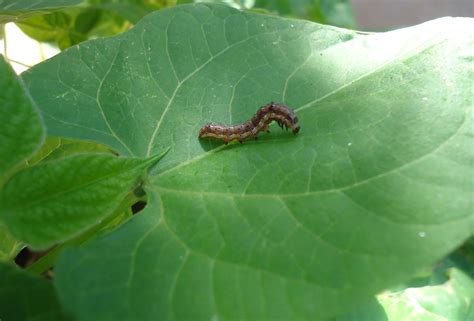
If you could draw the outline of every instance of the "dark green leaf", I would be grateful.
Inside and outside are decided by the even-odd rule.
[[[0,318],[5,321],[22,321],[26,320],[37,321],[52,321],[71,320],[63,312],[54,289],[52,283],[46,280],[31,275],[12,266],[0,262]]]
[[[440,19],[422,25],[388,33],[368,35],[311,23],[237,11],[225,6],[185,5],[146,16],[134,29],[118,37],[83,43],[28,71],[23,77],[40,105],[50,134],[96,141],[108,145],[128,156],[148,156],[171,144],[170,154],[158,164],[148,183],[149,197],[148,209],[111,235],[67,254],[57,265],[59,289],[66,305],[79,320],[276,320],[312,320],[329,318],[348,311],[380,291],[405,280],[453,250],[474,232],[472,185],[474,150],[472,87],[474,23],[472,19]],[[200,127],[207,122],[237,123],[249,119],[258,107],[270,101],[280,101],[296,109],[302,128],[298,137],[280,131],[275,125],[257,141],[226,145],[196,139]]]
[[[64,241],[98,224],[115,210],[120,202],[138,182],[145,169],[155,163],[159,157],[153,157],[145,159],[136,159],[118,158],[103,154],[91,154],[74,156],[56,161],[48,162],[21,171],[8,182],[0,193],[0,216],[5,222],[14,236],[36,248],[43,248],[58,242]]]
[[[0,188],[13,171],[35,152],[42,142],[44,133],[42,122],[38,113],[23,85],[9,65],[5,61],[0,55],[0,150]]]

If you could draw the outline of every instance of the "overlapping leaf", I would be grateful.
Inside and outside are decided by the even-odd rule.
[[[159,163],[148,185],[149,201],[147,210],[108,236],[65,254],[57,266],[57,285],[64,305],[80,320],[312,320],[333,317],[445,255],[474,232],[472,182],[474,154],[472,84],[474,56],[471,19],[442,19],[408,29],[368,36],[311,23],[239,12],[223,6],[189,5],[152,14],[123,36],[84,43],[32,69],[23,76],[41,109],[49,130],[54,135],[93,140],[111,146],[125,155],[148,156],[170,145],[170,153]],[[270,101],[280,101],[296,109],[302,129],[298,136],[279,132],[276,126],[259,140],[228,146],[196,139],[200,126],[209,121],[235,123],[248,119],[259,106]]]
[[[0,99],[0,132],[0,188],[5,181],[21,163],[31,156],[41,144],[44,136],[44,129],[39,114],[21,83],[12,69],[5,61],[1,55],[0,58]]]
[[[43,248],[71,238],[101,222],[116,209],[125,196],[138,184],[141,174],[159,158],[137,159],[119,158],[103,154],[84,154],[49,162],[25,169],[13,177],[0,192],[0,218],[4,220],[14,236],[32,246],[38,248]]]
[[[5,61],[1,55],[0,57],[0,155],[0,189],[9,177],[19,168],[25,164],[27,159],[31,156],[40,145],[43,139],[44,133],[43,125],[37,110],[28,95],[21,82],[12,69]],[[6,227],[0,223],[0,260],[9,260],[13,258],[21,248],[21,243],[11,235]],[[4,206],[0,202],[0,207]]]

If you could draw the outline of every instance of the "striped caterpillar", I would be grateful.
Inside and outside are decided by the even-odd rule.
[[[264,131],[268,132],[268,126],[272,121],[276,121],[281,128],[286,127],[286,129],[291,128],[294,134],[298,133],[300,129],[297,116],[292,109],[282,104],[270,102],[259,109],[251,119],[241,124],[229,126],[211,123],[206,124],[200,129],[199,138],[213,138],[223,140],[225,144],[232,141],[237,140],[241,143],[247,139],[256,139],[259,132]]]

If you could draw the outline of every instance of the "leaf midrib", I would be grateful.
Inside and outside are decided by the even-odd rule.
[[[161,189],[171,191],[186,193],[195,193],[201,195],[216,195],[236,197],[299,197],[329,193],[334,192],[341,192],[366,184],[370,182],[389,175],[394,174],[419,163],[437,152],[451,141],[455,137],[456,137],[465,124],[467,118],[465,112],[458,128],[454,132],[454,133],[434,148],[423,155],[402,165],[393,168],[389,170],[348,185],[337,188],[297,193],[277,194],[256,194],[222,192],[212,192],[202,191],[173,189],[162,187],[158,184],[155,186]],[[156,179],[164,174],[169,172],[177,168],[177,166],[153,177]],[[229,145],[222,145],[214,150],[226,148]],[[204,153],[202,158],[209,153]]]
[[[393,59],[362,75],[357,78],[314,100],[306,104],[295,109],[296,112],[309,108],[314,105],[327,99],[353,84],[362,80],[385,69],[388,66],[398,61],[403,61],[412,57],[424,51],[432,48],[437,46],[446,41],[447,40],[443,38],[437,42],[422,46],[421,45],[406,53],[402,56],[398,56]],[[221,145],[184,162],[165,170],[155,176],[160,177],[167,173],[175,170],[194,162],[213,154],[213,153],[230,146],[231,145]],[[186,81],[190,76],[189,74],[186,78]],[[208,60],[205,64],[209,62]],[[245,39],[248,40],[249,38]]]

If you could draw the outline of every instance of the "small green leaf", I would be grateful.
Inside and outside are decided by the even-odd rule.
[[[51,282],[34,276],[15,267],[0,262],[0,319],[3,321],[22,321],[26,320],[43,321],[62,321],[71,320],[63,311],[58,300],[56,293]]]
[[[55,243],[64,241],[98,224],[111,213],[138,182],[145,169],[155,163],[161,156],[144,159],[135,159],[119,158],[107,155],[93,154],[91,155],[80,155],[40,164],[26,169],[18,173],[8,182],[0,193],[0,216],[6,223],[12,234],[19,239],[36,248],[44,248]]]
[[[48,13],[54,10],[66,7],[74,6],[80,4],[84,0],[39,0],[31,1],[9,0],[4,0],[0,2],[0,24],[9,22],[13,22],[28,18],[34,15]]]
[[[0,57],[0,143],[0,188],[5,180],[10,176],[15,169],[17,167],[33,154],[36,149],[40,146],[43,140],[44,132],[42,122],[36,109],[25,88],[12,69],[5,61],[1,55]]]

